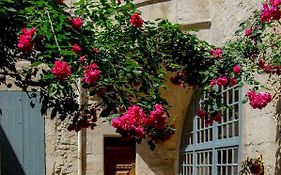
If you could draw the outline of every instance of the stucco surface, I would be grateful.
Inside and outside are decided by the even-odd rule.
[[[179,22],[183,24],[188,24],[200,21],[204,22],[207,19],[211,19],[211,28],[206,30],[201,30],[196,33],[199,38],[206,40],[213,44],[220,46],[226,42],[234,38],[234,33],[238,28],[240,23],[244,21],[248,17],[257,9],[261,7],[261,1],[253,0],[222,0],[196,1],[189,1],[173,0],[168,2],[172,4],[167,10],[169,14],[168,18],[174,22]],[[278,119],[276,119],[276,100],[263,110],[253,110],[247,103],[243,107],[242,149],[242,153],[241,157],[243,161],[247,157],[256,157],[262,154],[265,165],[266,173],[278,175],[281,174],[280,167],[280,142],[280,132],[277,125]],[[153,166],[152,162],[150,163],[140,157],[137,168],[141,172],[144,168],[146,174],[157,174],[161,172],[160,164]],[[145,19],[154,19],[154,12],[158,10],[159,4],[153,4],[154,9],[152,12],[150,7],[142,7],[141,10],[143,11]],[[174,158],[174,172],[165,171],[165,168],[170,166],[170,164],[163,166],[163,172],[167,174],[177,174],[177,157]],[[174,101],[170,104],[174,107],[186,102],[180,100]],[[141,146],[137,153],[147,154],[145,150],[147,148]],[[244,87],[244,96],[246,92],[251,87]],[[168,98],[174,94],[167,94]],[[166,155],[164,153],[162,160],[164,160]],[[179,143],[179,140],[175,141],[173,143]],[[265,77],[260,77],[261,81]],[[180,112],[178,108],[174,110]],[[180,123],[183,121],[179,120],[177,121]],[[176,128],[180,131],[180,127]],[[170,157],[166,157],[169,159],[173,159]],[[146,169],[148,166],[150,170]],[[162,14],[166,14],[163,11]],[[150,166],[144,164],[150,164]]]

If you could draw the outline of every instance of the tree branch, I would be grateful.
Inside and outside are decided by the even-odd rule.
[[[47,7],[46,9],[47,17],[48,17],[50,24],[52,33],[53,33],[56,45],[57,45],[59,52],[61,49],[58,42],[55,31],[53,26],[53,22],[52,21]]]

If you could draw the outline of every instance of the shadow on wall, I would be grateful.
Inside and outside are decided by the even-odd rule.
[[[275,175],[280,175],[281,173],[281,99],[279,99],[278,103],[277,101],[276,112],[277,122],[276,137],[276,141],[278,144],[278,148],[276,152],[276,158],[275,171]]]
[[[2,175],[26,175],[23,168],[21,164],[6,135],[0,123],[0,154],[1,162],[0,160],[1,165],[0,166]]]
[[[194,107],[192,101],[191,101],[190,105],[184,116],[183,120],[177,120],[176,126],[181,126],[176,128],[181,135],[175,135],[169,140],[163,144],[157,144],[156,149],[153,151],[150,150],[146,144],[148,140],[144,140],[143,144],[137,146],[137,152],[152,173],[156,175],[161,174],[170,175],[174,175],[181,171],[179,165],[180,165],[184,157],[178,156],[180,155],[184,156],[184,154],[180,154],[182,149],[183,151],[189,143],[190,136],[192,131],[193,125]],[[179,145],[173,143],[177,142]],[[170,145],[177,145],[175,147]],[[143,166],[138,168],[144,168]],[[176,169],[175,166],[178,166]]]
[[[136,162],[136,174],[154,174],[156,175],[161,174],[170,175],[174,175],[174,173],[173,168],[174,170],[175,151],[171,149],[172,150],[167,150],[165,145],[168,143],[162,144],[161,143],[156,146],[155,150],[151,151],[148,145],[147,144],[147,140],[143,140],[142,144],[137,145],[137,153],[139,157]]]

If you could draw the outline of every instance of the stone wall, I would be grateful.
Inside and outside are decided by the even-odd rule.
[[[46,147],[45,145],[46,159],[46,175],[60,175],[77,174],[77,133],[73,132],[69,132],[66,128],[68,127],[65,124],[58,120],[51,120],[47,115],[45,118],[45,139]]]

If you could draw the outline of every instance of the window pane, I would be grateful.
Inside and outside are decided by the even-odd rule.
[[[235,121],[237,122],[234,122],[235,132],[235,136],[239,136],[239,121]]]
[[[229,103],[227,104],[232,104],[233,102],[233,89],[230,89],[228,92],[228,98],[229,102],[228,100]]]
[[[183,151],[181,154],[186,156],[179,161],[181,162],[179,170],[182,175],[212,175],[213,168],[215,168],[216,175],[239,175],[239,168],[238,157],[239,153],[238,150],[240,142],[239,140],[240,116],[239,116],[241,112],[239,108],[240,103],[239,98],[241,92],[238,86],[235,88],[221,88],[221,97],[223,98],[223,102],[229,106],[223,113],[223,122],[221,123],[214,122],[214,125],[206,127],[204,123],[206,122],[198,117],[194,117],[193,123],[195,124],[190,131],[190,125],[185,126],[189,128],[181,135],[184,137],[185,133],[185,143],[183,138],[182,143],[183,143],[181,151]],[[200,102],[195,109],[201,107]],[[206,94],[205,99],[208,98]]]

